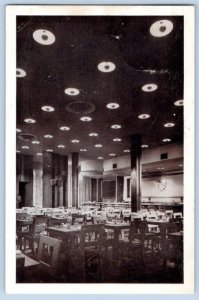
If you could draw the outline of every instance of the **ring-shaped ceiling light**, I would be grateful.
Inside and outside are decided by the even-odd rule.
[[[167,20],[159,20],[152,24],[150,28],[150,32],[153,36],[158,37],[162,37],[168,35],[173,29],[173,23],[171,21]]]
[[[108,73],[114,71],[116,67],[114,63],[110,62],[102,62],[98,64],[98,70],[102,72]]]
[[[55,41],[55,35],[51,32],[47,30],[43,29],[39,29],[33,32],[33,36],[34,40],[40,44],[45,45],[50,45],[54,43]]]
[[[26,76],[26,71],[20,68],[17,68],[16,71],[16,77],[22,78]]]
[[[158,87],[157,85],[153,83],[148,83],[150,84],[144,84],[146,85],[142,86],[142,90],[145,92],[151,92],[155,91]]]
[[[76,88],[67,88],[64,90],[65,94],[66,94],[70,96],[76,96],[81,92]]]
[[[174,105],[179,106],[183,106],[184,104],[184,100],[178,100],[174,102]]]

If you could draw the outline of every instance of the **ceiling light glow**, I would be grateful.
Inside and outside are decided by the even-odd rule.
[[[117,103],[109,103],[105,106],[110,109],[115,109],[119,108],[119,104]]]
[[[73,143],[79,143],[80,141],[76,139],[70,141]]]
[[[148,83],[150,84],[144,84],[146,85],[142,86],[142,90],[145,92],[152,92],[156,90],[157,90],[158,86],[157,85],[153,83]]]
[[[70,127],[66,126],[62,126],[61,125],[60,130],[65,131],[71,130],[70,129]]]
[[[43,136],[45,137],[44,138],[52,139],[53,137],[53,135],[47,134]]]
[[[40,142],[36,140],[31,142],[33,143],[31,144],[40,144]]]
[[[155,36],[156,37],[162,37],[168,35],[173,29],[173,23],[171,21],[167,20],[160,20],[158,21],[157,21],[151,25],[150,30],[151,35]]]
[[[112,127],[110,128],[115,129],[120,129],[121,127],[121,125],[115,124],[110,126]]]
[[[84,122],[88,122],[92,120],[92,118],[87,116],[83,116],[85,117],[81,117],[80,120]]]
[[[40,44],[45,45],[50,45],[54,43],[55,41],[55,35],[51,32],[47,30],[43,29],[39,29],[33,32],[33,39]]]
[[[137,117],[140,119],[145,119],[150,118],[150,115],[148,114],[142,114]]]
[[[26,75],[26,71],[20,68],[17,68],[16,71],[16,77],[21,78],[25,77]]]
[[[31,124],[35,123],[36,121],[34,119],[30,118],[26,118],[25,120],[24,118],[24,122]]]
[[[51,106],[42,106],[41,109],[46,112],[53,112],[55,109]]]
[[[95,137],[99,135],[96,133],[89,133],[90,138],[91,137]]]
[[[113,141],[115,142],[119,142],[123,140],[119,138],[118,138],[114,138]]]
[[[171,142],[171,139],[167,138],[164,138],[166,139],[163,139],[163,142],[167,143],[165,142]]]
[[[66,88],[64,92],[68,95],[71,96],[76,96],[81,92],[76,88]]]
[[[178,100],[174,102],[174,105],[179,106],[183,106],[184,104],[184,100]]]
[[[176,125],[173,123],[167,123],[163,125],[165,126],[163,127],[172,127]]]
[[[101,148],[103,146],[100,144],[96,144],[95,147],[97,148]]]
[[[110,62],[102,62],[98,64],[98,70],[102,72],[105,72],[106,73],[114,71],[116,67],[114,63]]]

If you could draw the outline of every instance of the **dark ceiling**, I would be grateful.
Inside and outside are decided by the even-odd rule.
[[[17,78],[17,127],[23,131],[19,134],[30,134],[35,136],[40,143],[35,145],[28,141],[17,139],[17,149],[26,154],[35,154],[51,148],[57,153],[67,154],[73,152],[79,152],[82,148],[88,151],[80,153],[85,157],[96,159],[101,155],[105,159],[110,158],[109,154],[114,153],[119,156],[124,154],[124,150],[130,148],[130,135],[138,133],[142,135],[142,142],[152,148],[164,144],[163,139],[168,138],[173,142],[183,142],[183,106],[175,106],[174,102],[183,98],[183,17],[147,16],[128,17],[110,16],[105,17],[63,16],[56,17],[38,16],[25,17],[17,16],[17,67],[26,71],[26,76],[22,78]],[[150,32],[150,28],[153,23],[162,19],[170,20],[173,24],[173,29],[170,34],[162,37],[154,37]],[[54,34],[55,42],[50,45],[41,45],[33,39],[33,32],[39,29],[48,30]],[[112,72],[100,72],[97,65],[101,62],[113,62],[117,68]],[[142,85],[155,83],[158,87],[154,92],[143,92]],[[70,87],[79,89],[80,93],[76,96],[71,96],[64,93],[65,89]],[[105,106],[111,102],[116,102],[121,106],[117,109],[109,109]],[[47,112],[40,110],[45,104],[54,107],[55,111]],[[82,122],[79,118],[83,116],[88,116],[93,119],[89,122]],[[24,123],[24,118],[32,118],[37,121],[33,124]],[[141,114],[149,114],[150,118],[141,120],[137,117]],[[166,122],[172,122],[176,126],[169,128],[163,127]],[[60,126],[70,126],[70,131],[60,131]],[[121,129],[111,129],[112,124],[121,124]],[[98,132],[98,137],[87,136],[92,132]],[[43,138],[45,134],[53,135],[52,139]],[[112,138],[121,138],[122,142],[114,142]],[[72,138],[81,141],[76,144],[71,143]],[[95,148],[94,144],[102,144],[103,148]],[[64,149],[57,148],[59,144],[65,145]],[[21,149],[25,144],[30,149]],[[91,113],[86,111],[91,108]]]

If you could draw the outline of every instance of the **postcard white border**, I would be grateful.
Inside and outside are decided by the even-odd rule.
[[[68,5],[11,5],[6,7],[6,171],[6,207],[6,272],[5,276],[6,284],[6,292],[13,294],[116,294],[192,294],[194,291],[194,185],[195,181],[194,172],[194,139],[195,135],[194,128],[195,76],[194,72],[195,60],[194,54],[195,38],[194,30],[195,22],[195,11],[194,6],[163,6],[159,5],[155,6],[133,6],[111,5],[107,6],[91,5],[78,6]],[[16,157],[16,82],[16,15],[105,15],[127,15],[132,16],[165,15],[180,15],[184,16],[184,101],[184,115],[185,119],[184,128],[184,215],[185,222],[184,229],[184,248],[185,252],[184,269],[184,284],[75,284],[15,284],[15,269],[16,265],[15,252],[15,238],[16,234],[15,213],[16,189],[16,179],[15,175]]]

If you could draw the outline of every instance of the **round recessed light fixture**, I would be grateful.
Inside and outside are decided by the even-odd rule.
[[[29,149],[29,146],[22,146],[22,149]]]
[[[98,133],[89,133],[90,138],[91,137],[95,137],[98,136]]]
[[[19,133],[22,131],[21,129],[17,128],[16,127],[16,132]]]
[[[26,118],[25,120],[24,118],[24,122],[31,124],[35,123],[36,121],[34,119],[30,118]]]
[[[148,83],[150,84],[144,84],[146,85],[142,86],[142,90],[145,92],[152,92],[156,90],[157,90],[158,86],[157,85],[153,83]]]
[[[102,72],[105,72],[106,73],[114,71],[116,67],[114,63],[110,62],[102,62],[98,64],[98,70]]]
[[[35,154],[38,156],[42,156],[44,154],[40,153]]]
[[[112,127],[110,128],[115,129],[120,129],[121,127],[121,125],[115,124],[110,126]]]
[[[103,146],[100,144],[96,144],[95,147],[97,148],[101,148]]]
[[[65,148],[65,146],[61,144],[56,147],[60,148]]]
[[[31,142],[33,143],[31,144],[40,144],[40,142],[36,140]]]
[[[125,149],[123,152],[125,153],[129,153],[131,151],[129,149]]]
[[[109,103],[105,106],[109,109],[115,109],[119,108],[119,104],[117,103]]]
[[[17,68],[16,71],[16,77],[22,78],[26,76],[26,71],[20,68]]]
[[[47,149],[46,152],[53,152],[53,149]]]
[[[86,152],[88,150],[86,149],[80,149],[81,152]]]
[[[109,156],[111,157],[113,157],[117,154],[114,153],[110,153]]]
[[[76,88],[66,88],[64,92],[68,95],[71,96],[76,96],[81,92]]]
[[[53,135],[47,134],[43,136],[45,137],[43,138],[52,139],[53,137]]]
[[[92,118],[87,116],[84,116],[79,119],[84,122],[88,122],[92,120]]]
[[[123,140],[119,138],[118,138],[114,138],[113,141],[115,142],[119,142]]]
[[[159,20],[152,24],[150,28],[150,32],[153,36],[158,37],[162,37],[168,35],[173,29],[173,23],[171,21],[167,20]]]
[[[178,100],[174,102],[174,105],[179,106],[183,106],[184,104],[184,100]]]
[[[148,148],[148,145],[144,144],[140,147],[144,148]]]
[[[61,125],[60,130],[65,131],[71,130],[70,129],[70,127],[66,126],[62,126]]]
[[[176,125],[173,123],[167,123],[163,125],[165,126],[163,127],[172,127]]]
[[[166,143],[167,142],[171,142],[171,139],[167,138],[163,139],[162,141]]]
[[[22,152],[20,150],[16,150],[17,154],[18,153]]]
[[[42,106],[41,109],[46,112],[53,112],[55,109],[51,106]]]
[[[80,141],[76,139],[70,141],[73,143],[79,143]]]
[[[142,114],[137,117],[140,119],[145,119],[150,118],[150,115],[148,114]]]
[[[53,33],[47,30],[43,29],[39,29],[33,32],[33,36],[34,40],[40,44],[45,45],[50,45],[54,43],[55,41],[55,37]]]
[[[99,160],[103,160],[103,157],[101,156],[98,157]]]

